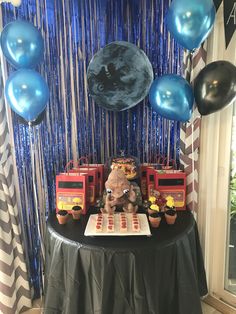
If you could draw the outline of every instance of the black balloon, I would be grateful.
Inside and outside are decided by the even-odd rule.
[[[38,125],[39,124],[44,120],[46,112],[46,109],[44,109],[35,120],[31,121],[31,125],[34,126]],[[20,124],[29,125],[29,122],[22,117],[16,114],[18,121]]]
[[[209,64],[200,71],[194,82],[194,95],[198,110],[201,115],[207,115],[215,112],[222,109],[233,101],[236,96],[236,67],[228,61],[217,61]]]

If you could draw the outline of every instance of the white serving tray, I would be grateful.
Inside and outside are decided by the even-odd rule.
[[[96,228],[95,227],[97,214],[90,215],[84,234],[86,236],[140,236],[142,235],[151,236],[149,225],[146,214],[137,214],[140,222],[140,230],[141,231],[137,232],[132,231],[131,224],[131,218],[132,214],[127,213],[126,215],[127,219],[127,232],[120,232],[119,223],[119,213],[115,214],[114,215],[114,232],[107,232],[106,228],[107,224],[107,214],[103,214],[103,228],[102,232],[96,232]]]

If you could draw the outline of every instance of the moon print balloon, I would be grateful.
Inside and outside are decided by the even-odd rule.
[[[109,44],[96,53],[90,62],[87,72],[88,85],[90,94],[97,104],[108,110],[117,111],[122,111],[133,107],[145,98],[149,91],[150,86],[153,80],[153,70],[150,61],[144,52],[136,46],[128,42],[118,41]]]

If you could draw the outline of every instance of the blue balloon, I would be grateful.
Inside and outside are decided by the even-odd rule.
[[[1,47],[4,55],[11,65],[12,64],[15,68],[32,68],[36,66],[41,60],[43,56],[44,47],[43,40],[42,36],[38,29],[32,24],[25,21],[15,21],[6,25],[3,30],[1,36]]]
[[[151,86],[149,94],[149,100],[152,107],[157,113],[167,119],[185,122],[189,120],[192,114],[192,111],[194,99],[193,91],[191,85],[182,77],[178,75],[172,74],[164,75],[154,80]]]
[[[196,48],[200,47],[201,43],[206,39],[210,32],[213,26],[216,12],[214,4],[212,0],[173,0],[169,8],[166,19],[167,23],[167,27],[177,42],[185,48],[191,51]]]
[[[5,95],[8,102],[13,111],[15,112],[29,122],[35,120],[45,108],[49,98],[49,90],[47,84],[44,79],[40,74],[33,70],[21,69],[12,73],[8,79],[6,83],[5,90]]]

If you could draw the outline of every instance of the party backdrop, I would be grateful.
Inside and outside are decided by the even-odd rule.
[[[122,149],[126,153],[138,157],[141,162],[156,162],[158,155],[167,155],[178,163],[179,159],[179,122],[167,121],[151,110],[147,98],[132,109],[121,112],[109,112],[96,105],[88,93],[86,71],[92,57],[100,48],[113,41],[121,40],[130,42],[141,48],[147,55],[153,67],[154,77],[169,73],[181,74],[183,52],[170,37],[166,29],[165,18],[169,2],[165,0],[70,0],[23,0],[20,8],[14,8],[9,4],[2,4],[1,11],[3,22],[3,26],[12,21],[18,19],[26,20],[31,22],[40,29],[44,39],[44,59],[37,69],[47,81],[50,92],[50,100],[45,112],[41,118],[42,122],[33,128],[33,155],[30,154],[29,128],[13,113],[13,122],[16,158],[18,167],[21,198],[27,243],[31,281],[37,296],[40,292],[41,282],[40,244],[38,230],[39,224],[44,237],[45,221],[48,214],[55,206],[55,176],[58,172],[63,170],[67,161],[83,156],[88,156],[91,162],[105,162],[110,156],[119,154]],[[36,180],[38,204],[36,209],[33,197],[32,175]],[[13,69],[7,64],[8,73],[12,73]],[[31,163],[33,157],[35,167],[32,172]]]

